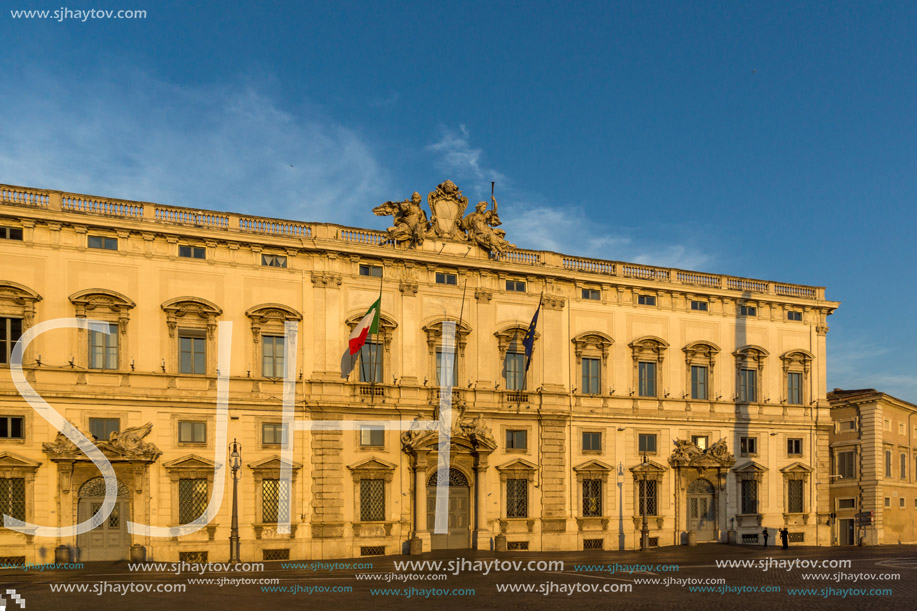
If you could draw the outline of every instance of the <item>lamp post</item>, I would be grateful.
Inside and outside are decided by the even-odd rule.
[[[642,477],[643,486],[641,503],[642,501],[642,519],[641,542],[641,551],[646,551],[649,547],[649,529],[647,515],[647,498],[648,494],[647,485],[647,473],[646,471],[648,460],[644,451],[642,459]]]
[[[230,562],[240,562],[240,544],[238,528],[238,482],[240,478],[241,462],[241,445],[234,439],[230,446],[230,460],[231,472],[233,484],[232,508],[230,542]]]

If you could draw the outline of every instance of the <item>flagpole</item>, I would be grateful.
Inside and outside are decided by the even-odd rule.
[[[463,295],[460,310],[460,315],[458,325],[456,332],[456,338],[455,347],[458,348],[462,325],[464,304],[465,303],[467,286],[467,278],[466,276],[463,287]],[[453,357],[453,375],[456,380],[457,378],[457,370],[458,360],[454,352]]]
[[[532,342],[532,349],[530,354],[527,358],[524,372],[523,385],[523,391],[527,391],[527,374],[532,356],[531,356],[534,352],[534,336]],[[540,308],[542,304],[544,291],[542,290],[538,306],[536,310],[536,314],[540,312]],[[533,329],[533,334],[537,327],[537,319],[536,321],[535,329]]]
[[[375,394],[374,390],[376,382],[375,377],[377,361],[380,357],[376,354],[379,349],[378,339],[379,329],[382,325],[381,316],[381,300],[384,277],[380,272],[380,289],[378,301],[379,303],[379,310],[378,314],[379,322],[376,331],[373,335],[373,340],[370,344],[370,383],[371,389],[370,393],[371,399],[371,404],[374,403]]]

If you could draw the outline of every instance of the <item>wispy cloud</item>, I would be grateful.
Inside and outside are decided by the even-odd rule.
[[[623,228],[613,229],[600,223],[581,206],[569,202],[547,203],[541,195],[519,187],[511,177],[488,165],[484,150],[472,144],[472,137],[465,125],[459,125],[458,130],[441,126],[439,140],[427,146],[428,150],[438,155],[437,166],[464,187],[469,184],[464,193],[472,199],[472,193],[483,199],[490,186],[490,181],[497,181],[500,185],[501,219],[511,241],[515,240],[520,248],[547,250],[590,257],[626,260],[642,264],[688,268],[699,268],[709,263],[712,257],[694,244],[686,243],[661,243],[658,238],[635,239],[637,232]]]
[[[32,76],[28,84],[13,91],[0,86],[0,104],[4,109],[3,128],[0,132],[0,181],[4,182],[195,207],[230,210],[290,218],[350,223],[364,219],[367,202],[383,200],[390,190],[386,172],[359,133],[326,117],[319,109],[306,105],[296,114],[284,109],[256,86],[243,83],[219,86],[175,86],[141,74],[81,82],[47,74]],[[67,94],[49,96],[49,90]]]
[[[900,359],[891,359],[891,350],[871,339],[863,337],[834,340],[829,337],[828,356],[828,383],[829,389],[837,387],[845,389],[872,388],[910,402],[917,402],[917,375],[893,369],[897,365],[905,367],[909,364]],[[889,367],[890,358],[893,364]]]

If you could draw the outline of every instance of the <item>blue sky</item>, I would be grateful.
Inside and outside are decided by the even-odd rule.
[[[917,192],[917,3],[694,2],[461,2],[179,2],[144,0],[41,2],[2,0],[0,16],[0,182],[306,220],[384,227],[369,208],[453,178],[473,201],[486,195],[494,179],[508,236],[521,247],[826,286],[828,298],[844,302],[829,322],[829,387],[874,387],[917,403],[917,327],[910,318],[917,302],[913,266]],[[146,9],[146,19],[13,19],[10,9]]]

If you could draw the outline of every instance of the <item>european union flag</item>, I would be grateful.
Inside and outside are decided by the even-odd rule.
[[[541,298],[538,305],[538,306],[531,322],[522,342],[526,359],[526,373],[530,363],[533,350],[536,327],[541,305]]]

